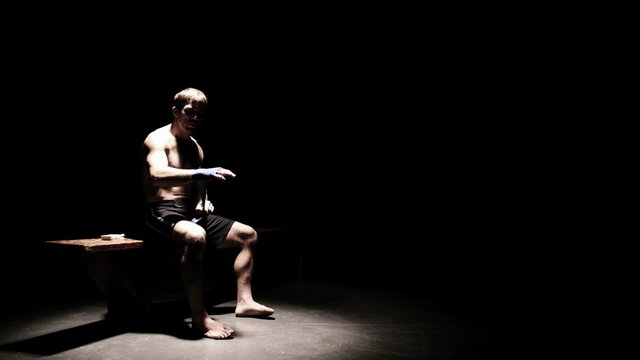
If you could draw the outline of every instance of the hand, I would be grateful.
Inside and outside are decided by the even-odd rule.
[[[212,178],[215,178],[222,181],[226,181],[226,176],[235,177],[235,174],[229,170],[221,167],[215,167],[213,168],[205,168],[196,170],[193,175],[194,179],[203,179],[203,178],[208,180]]]
[[[198,203],[196,206],[196,213],[200,215],[202,215],[203,213],[209,214],[213,212],[214,210],[214,205],[208,200],[206,200],[204,208],[204,211],[203,210],[202,201],[198,202]]]

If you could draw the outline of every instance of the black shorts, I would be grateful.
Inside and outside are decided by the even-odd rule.
[[[201,220],[194,222],[204,228],[207,234],[207,243],[220,244],[226,237],[232,226],[235,221],[229,219],[224,217],[212,214],[203,215],[195,212],[195,200],[182,199],[169,200],[151,203],[147,204],[145,216],[145,222],[147,226],[157,234],[170,238],[176,223],[182,220],[192,221],[195,218],[201,218]]]

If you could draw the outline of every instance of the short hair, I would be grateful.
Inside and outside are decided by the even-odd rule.
[[[193,88],[186,88],[178,92],[174,97],[174,106],[178,109],[182,109],[186,105],[190,103],[198,103],[202,105],[207,105],[207,98],[205,94],[201,91],[197,89]]]

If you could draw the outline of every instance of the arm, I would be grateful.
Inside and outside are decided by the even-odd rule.
[[[145,159],[147,164],[151,184],[158,187],[168,187],[185,185],[193,182],[193,175],[196,169],[182,169],[169,166],[169,160],[165,151],[165,143],[156,137],[150,136],[143,142],[148,151]]]
[[[235,174],[229,170],[219,167],[202,169],[182,169],[169,166],[169,160],[166,154],[164,142],[159,140],[155,137],[149,136],[144,143],[148,151],[146,158],[151,183],[155,186],[160,187],[180,186],[194,182],[196,180],[208,180],[217,179],[222,181],[226,181],[226,176],[235,177]],[[203,157],[200,149],[200,157]]]
[[[212,213],[214,210],[214,205],[209,201],[208,197],[208,193],[206,187],[206,180],[196,181],[197,189],[199,194],[198,201],[196,207],[196,213]]]
[[[205,213],[209,213],[213,212],[214,208],[213,204],[209,201],[206,186],[206,181],[213,178],[216,178],[222,181],[226,180],[225,176],[235,177],[235,174],[229,170],[219,167],[213,168],[197,169],[192,177],[197,185],[199,196],[199,200],[195,210],[200,211],[204,211]]]

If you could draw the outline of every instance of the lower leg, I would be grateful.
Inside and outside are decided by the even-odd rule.
[[[237,278],[237,304],[235,312],[236,316],[252,316],[261,317],[268,316],[274,313],[273,309],[258,303],[254,301],[252,294],[253,253],[255,245],[251,245],[245,244],[241,249],[234,262],[234,268]]]
[[[192,324],[194,331],[206,337],[217,339],[225,338],[229,337],[233,333],[232,329],[224,324],[215,321],[211,319],[205,308],[203,297],[203,261],[204,249],[196,246],[186,246],[181,261],[181,272],[182,280],[191,310],[192,316]]]

